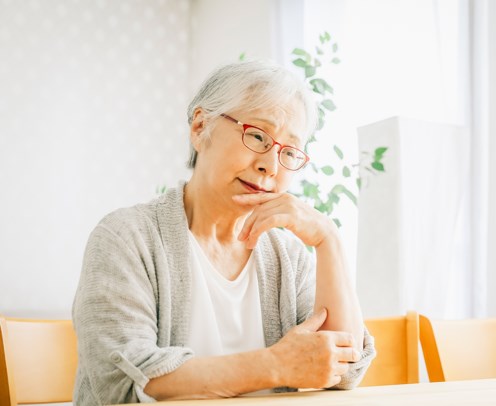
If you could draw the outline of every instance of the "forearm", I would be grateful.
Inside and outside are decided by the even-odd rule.
[[[241,394],[279,386],[277,371],[274,367],[273,357],[269,349],[262,349],[253,351],[223,356],[209,357],[195,357],[186,362],[174,372],[151,380],[145,387],[145,393],[157,400],[172,399],[201,399],[237,396]]]
[[[316,248],[317,265],[316,276],[316,290],[314,310],[317,311],[323,307],[327,308],[329,316],[320,330],[341,331],[345,331],[353,334],[355,341],[355,347],[359,350],[363,350],[363,319],[357,295],[350,279],[347,267],[342,245],[338,238],[334,236],[324,239]]]

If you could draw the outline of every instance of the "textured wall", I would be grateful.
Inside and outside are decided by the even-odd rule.
[[[89,233],[102,216],[113,209],[153,198],[157,184],[172,185],[188,175],[184,165],[187,157],[186,106],[188,99],[188,54],[190,5],[188,1],[76,0],[0,0],[0,312],[8,315],[68,317],[81,266],[82,253]]]

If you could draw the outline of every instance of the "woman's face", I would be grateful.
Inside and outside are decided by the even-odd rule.
[[[217,197],[225,200],[227,204],[232,205],[232,196],[236,194],[268,192],[285,192],[289,187],[292,178],[295,172],[285,168],[280,164],[278,159],[279,145],[274,145],[267,153],[261,154],[252,151],[245,146],[242,141],[243,127],[236,123],[221,116],[211,125],[210,138],[206,139],[200,135],[205,123],[202,110],[197,110],[191,128],[191,142],[198,152],[198,156],[195,169],[195,177]],[[304,145],[301,139],[304,123],[303,113],[294,106],[293,113],[290,120],[281,120],[281,116],[270,112],[262,111],[244,112],[240,110],[227,113],[232,117],[244,124],[248,124],[262,129],[278,143],[303,149]]]

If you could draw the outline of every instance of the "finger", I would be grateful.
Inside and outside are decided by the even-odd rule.
[[[282,204],[277,202],[273,201],[257,207],[255,209],[246,220],[240,233],[238,236],[238,240],[242,241],[247,239],[249,235],[251,238],[253,233],[252,230],[255,224],[263,219],[269,219],[273,222],[275,216],[281,213],[281,208]],[[270,226],[264,225],[265,228],[256,235],[256,239],[258,239],[258,236],[264,231],[277,225],[282,227],[286,224],[274,224]],[[269,224],[273,224],[270,221]]]
[[[284,214],[279,213],[272,215],[267,215],[266,216],[264,212],[264,216],[258,216],[251,229],[248,234],[248,241],[252,242],[256,242],[262,233],[275,227],[286,227],[288,218],[288,216]]]
[[[327,317],[327,312],[326,308],[322,308],[316,313],[315,313],[310,317],[298,326],[298,327],[307,331],[313,332],[317,332],[320,327],[322,326],[325,321]]]
[[[239,204],[244,205],[258,205],[269,201],[274,200],[284,195],[280,193],[261,193],[241,194],[232,196],[233,201]]]
[[[238,240],[240,241],[244,241],[249,235],[253,225],[255,222],[259,212],[253,211],[250,215],[245,221],[241,231],[240,232],[238,236]]]
[[[353,347],[355,343],[354,337],[351,333],[340,331],[333,331],[334,344],[339,347]]]
[[[333,375],[332,377],[324,387],[327,388],[333,387],[341,382],[341,376],[339,375]]]
[[[359,351],[358,351],[352,347],[337,347],[336,351],[337,357],[339,362],[355,362],[359,361],[360,357],[360,355]]]
[[[346,362],[337,362],[333,369],[333,374],[341,376],[346,374],[349,370],[350,368],[350,364]]]

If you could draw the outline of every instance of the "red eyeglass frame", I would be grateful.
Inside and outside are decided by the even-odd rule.
[[[295,147],[289,145],[285,145],[278,142],[270,135],[264,130],[256,126],[251,125],[243,123],[226,114],[222,113],[220,116],[239,125],[243,126],[243,135],[248,128],[254,128],[262,132],[268,136],[272,140],[272,144],[267,151],[261,152],[256,151],[248,147],[243,140],[243,145],[251,151],[259,154],[263,154],[268,152],[276,145],[280,146],[278,153],[278,160],[281,165],[285,168],[292,171],[298,171],[304,168],[309,161],[310,161],[310,157],[306,153]],[[296,150],[302,154],[305,158],[305,159],[302,165],[296,169],[289,168],[282,163],[280,157],[280,153],[283,148],[290,148]]]

